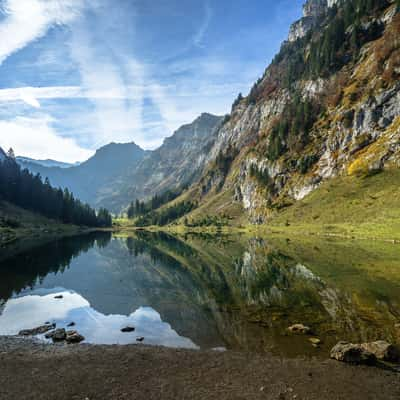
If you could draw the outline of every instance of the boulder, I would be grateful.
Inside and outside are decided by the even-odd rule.
[[[307,334],[311,333],[311,328],[302,324],[295,324],[291,326],[288,329],[290,332],[298,334]]]
[[[392,362],[396,362],[400,360],[400,353],[399,349],[395,346],[383,340],[373,342],[360,344],[363,349],[375,355],[377,359]]]
[[[60,328],[46,334],[45,337],[48,339],[52,339],[53,342],[57,342],[64,341],[66,338],[67,334],[65,329],[64,328]]]
[[[76,331],[67,331],[66,334],[66,342],[70,344],[77,343],[79,343],[85,340],[85,338]]]
[[[54,325],[52,324],[47,324],[31,329],[21,330],[19,333],[20,336],[32,336],[46,333],[54,328]]]
[[[366,350],[359,344],[355,344],[347,342],[341,341],[335,345],[332,349],[330,353],[330,357],[339,361],[354,364],[359,364],[374,365],[377,360],[376,356],[372,353]]]

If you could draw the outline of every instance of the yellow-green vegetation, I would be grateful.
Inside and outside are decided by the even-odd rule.
[[[371,176],[366,176],[362,178],[355,176],[342,176],[328,181],[305,198],[276,214],[269,223],[272,230],[304,234],[314,234],[335,235],[359,238],[400,240],[400,170],[394,169],[384,171]]]

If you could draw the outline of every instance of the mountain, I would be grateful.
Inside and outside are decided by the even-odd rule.
[[[29,170],[29,164],[37,164],[41,166],[47,167],[51,167],[68,168],[74,166],[76,166],[80,164],[79,162],[75,163],[70,163],[62,162],[50,159],[42,160],[38,160],[27,157],[20,156],[16,156],[16,161],[24,168],[28,168]]]
[[[289,209],[312,193],[321,199],[330,199],[330,205],[338,204],[335,195],[338,190],[323,195],[326,182],[335,179],[339,188],[342,181],[350,193],[342,193],[341,202],[349,208],[352,203],[344,203],[351,195],[351,185],[364,186],[373,182],[376,188],[383,196],[390,180],[385,178],[391,170],[393,180],[400,164],[400,25],[399,1],[390,0],[348,0],[344,1],[324,0],[309,0],[304,4],[304,17],[293,24],[287,41],[283,43],[279,52],[246,97],[239,96],[233,105],[231,113],[216,132],[214,143],[209,149],[203,173],[198,183],[190,188],[182,198],[197,200],[201,206],[189,215],[194,220],[202,218],[206,214],[226,214],[255,223],[267,222]],[[307,213],[299,209],[294,218],[303,218]],[[306,208],[316,218],[323,218]],[[371,199],[369,207],[375,207]]]
[[[53,167],[47,167],[34,163],[24,164],[31,172],[40,174],[43,178],[48,177],[52,185],[58,187],[67,188],[74,193],[77,198],[94,206],[99,207],[108,203],[102,199],[112,196],[112,191],[114,187],[128,171],[135,168],[145,156],[146,152],[134,143],[119,144],[115,143],[111,143],[98,149],[94,155],[86,161],[79,165],[67,168]]]
[[[124,184],[115,188],[113,202],[114,207],[124,207],[131,201],[135,199],[145,199],[168,190],[181,188],[190,185],[198,180],[202,173],[208,159],[208,154],[215,141],[216,134],[224,118],[204,113],[191,123],[181,127],[170,137],[166,138],[161,146],[157,149],[147,153],[143,160],[123,178]]]
[[[94,156],[80,165],[67,168],[53,167],[47,167],[33,163],[23,163],[32,173],[40,173],[42,177],[48,177],[53,185],[70,189],[76,197],[96,207],[103,206],[115,212],[120,212],[132,201],[136,199],[146,199],[165,190],[178,188],[192,183],[201,176],[207,157],[208,151],[212,147],[218,128],[224,118],[205,113],[191,123],[181,127],[157,149],[153,151],[144,151],[134,143],[124,144],[118,144],[112,143],[99,149]]]
[[[4,150],[0,147],[0,162],[4,161],[7,157],[7,156]]]

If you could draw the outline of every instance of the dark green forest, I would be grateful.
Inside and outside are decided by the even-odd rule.
[[[0,199],[4,200],[23,208],[40,214],[46,217],[60,221],[67,224],[72,224],[93,227],[110,227],[112,224],[112,218],[109,212],[103,208],[99,209],[97,213],[93,208],[77,199],[75,199],[73,194],[67,189],[53,188],[47,178],[43,181],[42,177],[38,174],[34,175],[27,170],[22,168],[18,165],[13,157],[12,151],[10,149],[9,156],[0,163]]]

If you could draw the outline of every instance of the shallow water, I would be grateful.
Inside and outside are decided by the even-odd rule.
[[[261,352],[268,351],[288,356],[306,355],[325,356],[332,345],[339,340],[364,341],[383,339],[398,343],[400,332],[395,326],[400,320],[400,247],[389,244],[306,240],[236,236],[191,235],[179,238],[162,233],[140,232],[130,238],[120,238],[102,233],[60,240],[34,248],[15,257],[7,259],[0,264],[0,334],[9,335],[53,321],[59,327],[65,327],[72,322],[88,343],[137,343],[135,338],[144,337],[143,343],[198,349],[236,349]],[[319,348],[312,347],[308,336],[288,335],[287,327],[295,323],[302,323],[312,328],[313,336],[322,339],[323,343]],[[123,333],[121,328],[134,325],[135,332]]]

